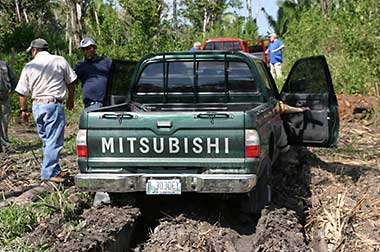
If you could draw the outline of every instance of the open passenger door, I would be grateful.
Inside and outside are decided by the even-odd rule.
[[[134,70],[137,63],[137,61],[127,60],[112,60],[112,65],[108,82],[107,91],[106,105],[114,105],[124,103],[130,100],[130,91],[132,83],[131,83],[133,75]]]
[[[290,145],[297,145],[327,147],[335,146],[337,142],[339,129],[339,125],[338,106],[336,97],[334,91],[331,77],[326,60],[324,56],[315,56],[307,58],[302,58],[295,63],[289,75],[281,92],[281,98],[286,104],[297,107],[309,107],[311,111],[306,111],[302,113],[283,114],[283,121],[286,132],[288,136],[288,141]]]

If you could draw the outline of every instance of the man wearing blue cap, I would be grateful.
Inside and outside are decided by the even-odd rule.
[[[112,60],[106,57],[103,57],[96,54],[96,45],[95,41],[91,38],[83,38],[80,43],[80,47],[82,51],[84,57],[74,68],[79,80],[81,81],[82,87],[83,100],[86,112],[103,106],[104,101],[106,97],[107,86],[110,69],[112,64]]]

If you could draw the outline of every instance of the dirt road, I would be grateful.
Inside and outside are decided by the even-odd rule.
[[[238,204],[232,200],[224,201],[214,197],[198,195],[186,195],[179,197],[146,198],[134,206],[119,206],[103,205],[92,208],[91,195],[85,195],[76,191],[74,186],[70,185],[60,189],[74,207],[72,211],[56,209],[43,218],[18,240],[13,241],[27,240],[31,251],[198,251],[350,251],[380,251],[380,149],[379,126],[367,125],[366,121],[341,123],[339,147],[335,149],[301,148],[295,149],[302,163],[298,165],[277,164],[273,169],[273,203],[257,217],[240,213]],[[14,152],[1,156],[0,191],[4,192],[4,198],[0,203],[5,208],[8,202],[16,201],[30,188],[40,186],[39,175],[40,152],[37,138],[32,129],[25,133],[25,129],[13,129],[10,134],[24,134],[24,140],[17,145]],[[69,151],[63,154],[62,166],[76,173],[75,157]],[[18,204],[30,205],[34,199],[24,197]],[[51,186],[44,189],[48,193],[56,189]]]

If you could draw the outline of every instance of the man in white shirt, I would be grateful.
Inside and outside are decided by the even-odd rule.
[[[66,97],[66,87],[68,90],[68,97],[66,102],[66,106],[70,111],[74,106],[74,95],[75,87],[73,83],[77,77],[75,73],[65,59],[61,56],[53,55],[48,52],[48,43],[43,39],[39,38],[32,41],[27,51],[32,53],[33,60],[26,64],[22,71],[20,78],[15,91],[20,94],[19,101],[20,105],[21,115],[24,121],[29,121],[29,115],[27,106],[28,96],[33,99],[32,108],[33,116],[36,123],[39,136],[41,138],[43,147],[43,161],[41,173],[41,179],[56,182],[64,182],[65,172],[62,172],[58,162],[60,152],[63,147],[65,120],[64,108],[62,104]]]

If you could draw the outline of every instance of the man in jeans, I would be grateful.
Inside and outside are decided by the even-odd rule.
[[[272,33],[269,38],[270,38],[270,42],[265,53],[268,54],[269,52],[270,70],[273,77],[274,78],[282,78],[282,65],[283,59],[282,50],[283,50],[285,46],[282,41],[281,41],[277,39],[277,35],[274,33]]]
[[[62,104],[66,97],[66,87],[68,90],[68,96],[66,106],[70,111],[74,106],[74,93],[75,87],[73,83],[76,79],[76,75],[66,60],[62,56],[53,55],[48,52],[48,43],[43,39],[38,38],[32,41],[30,47],[26,50],[31,53],[33,60],[26,64],[23,69],[15,91],[20,94],[19,100],[22,119],[25,121],[29,121],[29,114],[27,104],[29,94],[33,100],[32,107],[33,116],[36,123],[39,136],[41,138],[43,147],[43,161],[41,173],[41,179],[56,182],[64,182],[67,173],[61,171],[59,164],[59,155],[64,143],[64,135],[65,119],[64,108]]]
[[[112,65],[112,60],[106,57],[100,56],[96,54],[97,46],[95,42],[92,38],[85,38],[81,40],[80,45],[84,58],[74,67],[74,71],[75,71],[82,85],[83,102],[84,102],[85,111],[88,111],[102,107],[106,96],[109,73]]]
[[[14,90],[17,84],[18,79],[12,68],[9,67],[5,61],[0,61],[0,152],[9,150],[10,146],[8,135],[8,127],[10,116],[11,110],[9,93]]]

